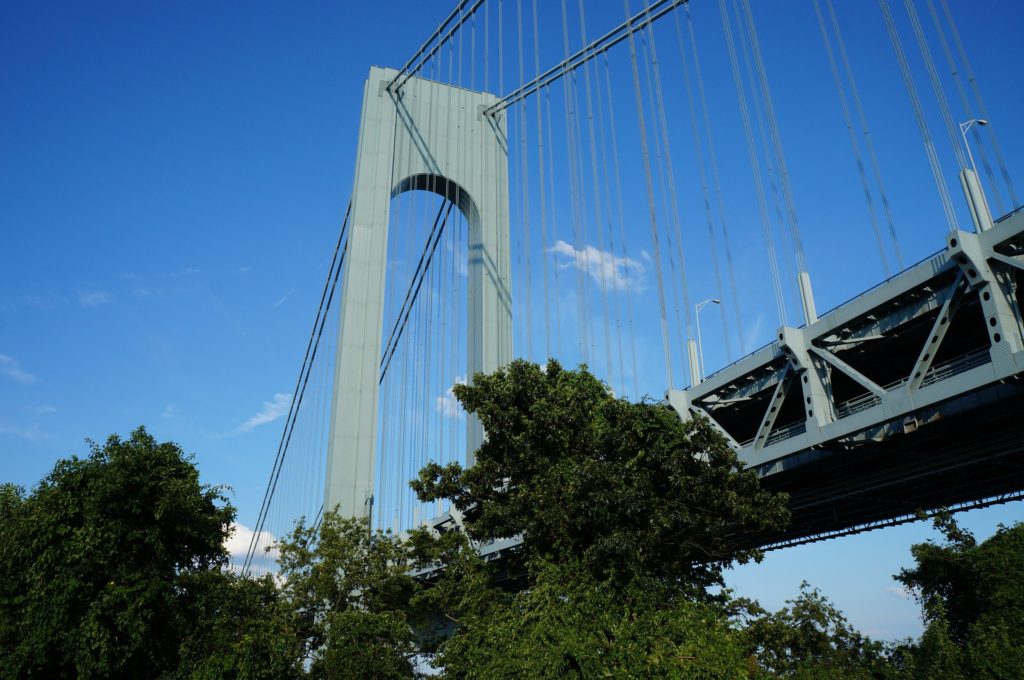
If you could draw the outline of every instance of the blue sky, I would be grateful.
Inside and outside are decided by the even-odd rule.
[[[83,439],[126,433],[140,424],[194,453],[205,482],[230,485],[241,523],[253,524],[350,189],[363,82],[369,65],[401,66],[448,10],[448,3],[248,3],[243,10],[227,3],[7,2],[0,6],[0,233],[0,477],[30,487],[62,456],[88,451]],[[756,10],[819,309],[827,309],[881,280],[883,272],[870,239],[859,185],[813,16],[806,3],[791,0]],[[763,565],[738,569],[732,582],[741,592],[778,607],[803,578],[820,587],[869,633],[889,638],[919,631],[915,608],[889,578],[908,558],[907,546],[931,534],[916,524],[770,555]],[[900,245],[908,264],[940,248],[945,226],[913,119],[874,2],[862,12],[846,10],[844,26],[900,227]],[[745,155],[728,71],[716,70],[724,50],[709,27],[702,47],[726,185],[737,188],[726,207],[736,231],[748,348],[767,342],[778,323],[764,278],[763,249],[746,167],[727,160]],[[1014,177],[1021,181],[1024,158],[1019,60],[1013,51],[1024,10],[1018,2],[951,3]],[[665,386],[656,321],[639,323],[640,392],[660,396]],[[965,523],[983,535],[1022,516],[1017,505],[966,515]],[[729,361],[711,309],[707,310],[705,356],[709,372]],[[948,147],[935,112],[930,124],[962,219],[966,220]],[[693,300],[711,296],[706,258],[688,254]],[[596,3],[588,19],[592,36],[622,19],[619,3]],[[698,195],[683,195],[686,229],[704,230]],[[649,265],[638,304],[650,306],[653,286]],[[713,4],[694,0],[695,18],[711,21]],[[641,262],[647,235],[637,223],[635,261]],[[695,186],[693,165],[679,164],[680,182]],[[554,239],[535,246],[540,257],[559,255]],[[683,107],[679,87],[668,84],[668,105]],[[619,113],[628,119],[632,92],[620,92]],[[923,75],[917,83],[922,100],[935,101]],[[558,57],[560,44],[545,45],[545,64]],[[917,48],[906,30],[903,44],[913,59]],[[683,127],[673,131],[673,144],[689,138]],[[571,314],[570,290],[559,303]]]

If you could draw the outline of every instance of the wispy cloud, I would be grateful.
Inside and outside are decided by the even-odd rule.
[[[885,593],[906,600],[913,598],[913,593],[907,588],[900,586],[890,586],[885,588]]]
[[[111,302],[111,296],[107,293],[103,291],[89,291],[87,292],[79,292],[77,296],[79,304],[83,307],[88,308],[94,308]]]
[[[166,275],[168,279],[169,278],[176,278],[195,275],[201,273],[201,269],[192,268],[188,268],[176,272],[172,272]]]
[[[0,353],[0,375],[4,375],[21,384],[30,384],[36,380],[36,375],[22,369],[18,361],[11,357]]]
[[[261,425],[273,422],[285,416],[288,412],[292,396],[290,393],[276,393],[271,401],[264,402],[263,407],[260,411],[237,428],[236,432],[241,433],[251,431]]]
[[[454,394],[452,385],[443,395],[436,397],[436,406],[437,412],[448,418],[463,418],[465,414],[460,404]],[[465,376],[457,376],[455,382],[457,384],[466,384],[466,380]]]
[[[51,294],[41,295],[24,294],[24,299],[31,305],[43,311],[51,311],[61,305],[61,299]]]
[[[49,405],[42,405],[31,408],[31,412],[37,415],[44,415],[51,414],[57,412],[57,408]]]
[[[177,416],[176,406],[173,404],[167,404],[164,408],[161,413],[161,417],[165,419],[169,419],[176,418]]]
[[[465,253],[459,253],[464,256],[458,257],[454,257],[453,260],[458,275],[464,278],[468,278],[469,271],[467,258],[465,257]],[[454,255],[456,251],[455,247],[450,239],[446,239],[445,244],[446,250],[450,253]]]
[[[40,429],[38,425],[34,425],[30,428],[0,424],[0,436],[13,436],[34,443],[52,438],[51,436]]]
[[[760,346],[764,342],[764,338],[760,338],[765,321],[765,314],[759,314],[755,319],[752,327],[748,327],[745,340],[745,348],[749,351]]]
[[[272,305],[272,309],[275,309],[282,305],[296,290],[296,288],[292,288],[282,297],[276,302]]]
[[[645,266],[640,261],[627,257],[617,256],[610,252],[600,250],[590,245],[578,249],[564,241],[560,240],[547,251],[555,254],[560,268],[575,268],[585,273],[604,290],[629,290],[638,291],[643,289],[644,283]]]
[[[242,274],[246,273],[252,270],[252,267],[248,266],[242,266],[237,268],[237,273]]]

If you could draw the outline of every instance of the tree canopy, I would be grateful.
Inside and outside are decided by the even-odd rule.
[[[901,571],[894,577],[910,590],[921,605],[927,627],[915,654],[919,678],[940,669],[950,677],[992,678],[1001,677],[1024,677],[1024,528],[1024,524],[999,527],[993,536],[979,544],[971,533],[961,528],[949,514],[940,514],[934,522],[944,539],[941,543],[930,541],[912,546],[910,550],[916,565]]]
[[[191,627],[183,614],[194,590],[192,577],[227,562],[223,544],[235,515],[218,489],[200,484],[196,469],[176,444],[159,444],[141,427],[124,440],[112,435],[103,446],[94,443],[89,457],[62,460],[30,495],[8,486],[0,496],[0,574],[1,666],[19,669],[19,674],[50,677],[145,676],[176,667],[179,645]]]
[[[544,367],[520,359],[489,375],[476,374],[472,385],[455,385],[454,392],[462,406],[479,418],[487,435],[473,466],[428,464],[411,485],[423,502],[446,498],[462,514],[469,537],[482,541],[523,534],[524,559],[555,563],[575,561],[596,578],[627,581],[636,574],[669,579],[701,589],[720,583],[722,568],[758,557],[760,552],[741,541],[743,535],[782,527],[789,520],[785,497],[761,490],[755,472],[745,471],[733,452],[707,422],[697,419],[683,423],[675,412],[650,402],[633,403],[614,396],[609,388],[585,369],[565,370],[554,359]]]
[[[711,428],[699,418],[686,423],[658,404],[620,400],[587,371],[518,362],[454,391],[465,408],[479,416],[488,435],[473,467],[428,465],[411,484],[422,500],[448,499],[463,519],[464,530],[439,533],[422,527],[398,536],[328,510],[312,525],[300,518],[291,534],[277,540],[278,570],[257,578],[233,573],[224,546],[235,517],[220,488],[201,484],[193,461],[174,443],[159,443],[141,427],[124,440],[113,435],[83,458],[63,459],[32,491],[0,484],[0,677],[327,678],[495,677],[850,678],[897,680],[1024,677],[1024,525],[1003,528],[981,543],[945,514],[935,521],[944,539],[911,546],[914,564],[895,576],[920,602],[927,627],[919,640],[880,644],[855,630],[824,595],[807,585],[777,613],[715,588],[729,564],[760,557],[743,534],[778,529],[786,520],[785,498],[766,493]],[[478,541],[522,535],[522,549],[500,563],[481,558]]]
[[[404,678],[414,676],[413,658],[417,652],[411,626],[409,601],[417,587],[408,572],[405,548],[401,540],[389,532],[371,531],[366,520],[339,517],[335,511],[325,513],[319,525],[307,525],[301,518],[294,531],[280,543],[279,572],[282,596],[290,605],[299,621],[299,637],[304,647],[302,656],[309,662],[309,676],[316,678]]]

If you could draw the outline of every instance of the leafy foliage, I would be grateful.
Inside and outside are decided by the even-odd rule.
[[[903,570],[894,577],[912,591],[921,605],[928,626],[915,653],[918,677],[927,677],[940,668],[951,677],[991,678],[1024,676],[1024,523],[1010,527],[1000,526],[993,536],[979,544],[971,533],[962,529],[948,513],[936,517],[935,524],[946,540],[941,544],[930,541],[912,546],[911,551],[916,563],[913,568]]]
[[[684,597],[679,588],[649,579],[636,579],[626,586],[593,580],[587,570],[563,564],[537,567],[537,578],[532,587],[507,598],[500,598],[465,618],[458,633],[442,646],[437,663],[444,669],[443,678],[590,678],[594,677],[637,678],[737,678],[746,676],[747,666],[738,637],[718,610]]]
[[[298,633],[298,618],[270,576],[245,578],[228,571],[211,570],[195,576],[192,580],[194,598],[190,605],[189,617],[194,626],[181,644],[179,668],[169,676],[176,678],[215,679],[245,678],[250,679],[283,680],[302,676],[302,645]]]
[[[698,590],[720,582],[721,570],[729,564],[758,558],[760,553],[737,542],[740,535],[780,528],[788,519],[784,498],[761,490],[754,472],[745,471],[725,442],[703,421],[682,422],[674,412],[651,403],[633,403],[613,397],[608,388],[584,368],[568,372],[552,359],[545,368],[521,359],[489,375],[477,374],[472,385],[456,385],[454,393],[466,410],[478,416],[487,434],[473,467],[427,465],[411,485],[423,502],[447,498],[462,513],[470,537],[485,540],[524,534],[524,558],[552,563],[572,558],[598,581],[610,578],[626,583],[636,574],[686,582]]]
[[[820,678],[898,678],[903,665],[900,656],[891,654],[884,644],[871,640],[852,628],[842,614],[827,598],[804,582],[796,599],[787,601],[788,606],[773,614],[748,601],[734,601],[731,606],[744,620],[743,635],[750,654],[758,661],[759,676],[767,677]]]
[[[280,543],[279,561],[282,597],[289,603],[299,621],[298,635],[304,646],[303,656],[310,661],[309,676],[319,678],[412,677],[416,649],[407,611],[416,584],[407,573],[405,549],[398,538],[387,532],[371,532],[366,520],[341,518],[334,512],[326,512],[319,526],[308,526],[301,519],[292,534]]]
[[[112,435],[102,447],[93,443],[89,457],[62,460],[29,496],[7,485],[0,494],[0,575],[0,666],[13,676],[68,677],[152,676],[177,668],[179,646],[192,626],[186,614],[196,591],[194,576],[227,563],[223,543],[235,514],[216,488],[200,485],[196,469],[175,443],[159,444],[141,427],[124,440]]]
[[[489,435],[473,468],[429,466],[411,484],[424,501],[447,497],[464,517],[466,532],[417,529],[402,538],[328,511],[315,526],[302,521],[279,543],[279,574],[254,579],[231,573],[223,545],[235,515],[219,489],[199,484],[197,469],[176,444],[158,443],[141,427],[126,440],[113,436],[86,457],[64,460],[32,491],[0,484],[0,677],[325,678],[496,677],[842,678],[890,680],[1024,677],[1024,525],[1002,528],[981,544],[945,514],[935,522],[946,540],[912,546],[915,565],[895,576],[919,599],[928,626],[919,641],[885,645],[858,633],[826,597],[807,586],[779,612],[767,612],[754,602],[707,594],[729,564],[760,557],[738,539],[744,533],[775,530],[786,520],[785,499],[765,493],[705,422],[683,423],[661,406],[617,400],[587,370],[565,371],[553,360],[545,369],[520,361],[455,392],[464,405],[480,417]],[[479,557],[477,540],[524,535],[522,553],[498,564]],[[439,564],[445,568],[419,580],[412,575]]]

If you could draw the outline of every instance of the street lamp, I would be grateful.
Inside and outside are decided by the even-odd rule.
[[[977,174],[976,166],[966,135],[967,131],[975,124],[982,126],[987,126],[989,122],[985,119],[971,119],[971,120],[959,123],[959,125],[964,143],[971,163],[971,167],[976,176]]]
[[[984,119],[973,119],[959,123],[963,141],[972,167],[963,169],[960,174],[961,183],[967,199],[973,221],[978,232],[984,231],[993,227],[991,215],[981,184],[971,149],[966,136],[968,130],[975,124],[979,126],[986,126],[989,122]]]
[[[705,374],[701,335],[699,316],[700,311],[708,304],[721,304],[721,299],[706,299],[695,304],[695,312],[697,336],[697,342],[700,371],[700,376],[701,382],[704,378]]]

